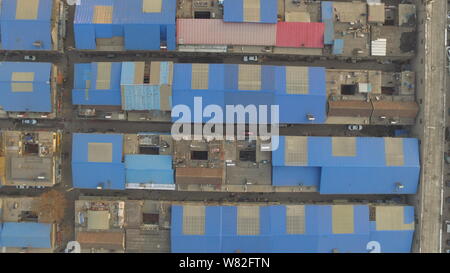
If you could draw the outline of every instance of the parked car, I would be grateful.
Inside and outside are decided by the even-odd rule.
[[[243,59],[244,62],[258,62],[258,56],[244,56]]]
[[[22,124],[27,125],[34,125],[38,124],[38,121],[35,119],[23,119],[22,122]]]
[[[363,126],[361,125],[348,125],[348,130],[353,131],[361,131],[363,128]]]
[[[447,180],[446,182],[446,186],[449,187],[450,187],[450,180]]]
[[[24,60],[33,61],[37,60],[36,59],[36,56],[29,55],[25,55],[24,58]]]
[[[447,46],[446,48],[447,54],[447,58],[449,62],[450,60],[450,46]]]
[[[448,164],[450,164],[450,158],[449,154],[445,152],[444,155],[445,162]]]
[[[90,128],[86,131],[88,131],[88,133],[92,133],[97,131],[98,130],[94,128]]]
[[[445,223],[445,228],[447,233],[450,233],[450,220],[446,220]]]

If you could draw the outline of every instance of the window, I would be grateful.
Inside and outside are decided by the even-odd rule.
[[[355,94],[357,89],[357,85],[353,84],[341,84],[341,94],[344,95],[353,95]]]
[[[191,151],[191,159],[194,160],[208,160],[208,151]]]

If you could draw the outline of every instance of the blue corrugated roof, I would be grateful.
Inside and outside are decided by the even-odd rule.
[[[1,4],[0,19],[0,33],[2,49],[11,50],[52,50],[51,35],[51,14],[53,6],[53,0],[40,0],[38,8],[37,18],[33,20],[16,19],[16,14],[17,0],[3,0]],[[42,45],[40,48],[33,46],[33,42],[40,41]]]
[[[13,62],[4,62],[0,64],[0,105],[6,111],[29,112],[52,112],[50,77],[51,69],[51,63],[35,63]],[[13,92],[12,83],[12,75],[16,72],[30,72],[34,73],[34,77],[33,81],[21,81],[15,83],[32,83],[32,92]]]
[[[116,134],[78,134],[73,134],[72,147],[72,166],[73,186],[76,188],[96,188],[101,185],[105,189],[125,189],[125,166],[122,162],[123,146],[123,136]],[[112,143],[112,162],[88,162],[88,143]]]
[[[165,184],[174,184],[174,172],[172,168],[172,156],[166,155],[125,155],[126,181],[128,183],[142,183]]]
[[[261,90],[256,91],[248,90],[240,90],[238,86],[239,72],[239,66],[234,64],[209,64],[208,90],[200,90],[192,89],[192,64],[174,64],[173,92],[173,106],[180,104],[189,106],[191,110],[194,109],[194,97],[201,97],[203,102],[203,107],[210,104],[219,105],[225,113],[225,105],[235,105],[240,104],[246,106],[250,104],[258,106],[261,105],[279,105],[281,123],[325,123],[326,115],[325,69],[320,67],[312,67],[308,68],[308,94],[287,94],[286,89],[286,67],[282,66],[261,66]],[[307,119],[307,114],[311,114],[315,116],[316,120],[312,122]],[[210,118],[203,118],[204,123]],[[173,118],[174,121],[178,119]]]
[[[126,1],[118,0],[81,0],[81,5],[77,6],[74,21],[74,26],[76,47],[82,49],[96,49],[95,38],[111,38],[114,36],[123,36],[125,40],[125,48],[128,50],[159,50],[161,41],[166,41],[169,50],[174,50],[176,46],[175,41],[175,30],[176,0],[166,0],[162,1],[161,13],[144,13],[142,10],[143,4],[143,0],[130,0]],[[94,6],[113,6],[112,24],[93,24]]]
[[[334,19],[333,6],[333,2],[326,1],[322,1],[321,4],[322,22],[325,22],[324,44],[329,45],[333,44],[334,36]]]
[[[96,89],[97,69],[98,63],[79,64],[75,64],[74,69],[75,73],[74,80],[74,88],[72,91],[72,103],[75,105],[121,105],[121,93],[120,89],[121,71],[121,62],[111,63],[110,85],[110,89],[104,90],[100,90]],[[86,90],[86,84],[88,80],[90,83],[90,88]]]
[[[384,138],[356,137],[356,156],[332,156],[332,137],[308,137],[307,148],[308,163],[304,166],[286,166],[285,161],[285,137],[281,135],[279,148],[272,152],[273,175],[272,180],[274,186],[291,186],[295,185],[320,186],[320,192],[326,194],[414,194],[417,190],[420,168],[418,139],[403,138],[404,165],[400,166],[386,166]],[[395,187],[397,182],[403,184],[404,188],[400,190]]]
[[[3,229],[0,228],[0,247],[16,247],[21,248],[25,247],[36,248],[51,248],[51,236],[52,226],[51,224],[22,222],[20,223],[7,222],[3,224]]]
[[[244,22],[244,0],[224,0],[224,22]],[[259,14],[260,18],[259,23],[277,23],[277,17],[278,5],[277,7],[278,0],[261,0]]]
[[[338,55],[343,54],[344,44],[344,40],[342,39],[336,39],[335,41],[334,39],[333,46],[333,53],[334,55]]]
[[[201,252],[205,253],[218,252],[286,252],[329,253],[335,250],[342,252],[368,252],[368,242],[377,241],[381,244],[381,252],[410,252],[414,230],[388,230],[378,231],[374,221],[369,221],[369,207],[365,205],[353,205],[354,220],[353,233],[337,234],[332,231],[332,205],[305,205],[304,230],[303,234],[287,234],[287,225],[286,206],[279,205],[275,206],[261,206],[259,210],[259,235],[237,235],[237,206],[206,206],[205,217],[204,235],[187,235],[183,233],[183,206],[174,205],[172,209],[171,248],[173,252]],[[404,207],[405,219],[412,223],[411,219],[414,213],[414,207]]]

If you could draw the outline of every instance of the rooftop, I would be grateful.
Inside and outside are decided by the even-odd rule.
[[[221,206],[189,205],[172,205],[172,221],[171,238],[172,252],[197,252],[206,253],[223,252],[227,253],[240,252],[280,252],[321,253],[344,252],[370,252],[369,242],[376,241],[381,245],[381,252],[410,252],[414,233],[414,207],[406,206],[333,205],[281,205],[263,206],[253,205]]]
[[[74,187],[79,188],[84,188],[121,189],[125,189],[125,166],[122,162],[123,144],[123,136],[118,134],[73,134],[72,164],[72,174]]]
[[[306,137],[280,136],[280,147],[272,153],[273,167],[273,186],[290,186],[297,185],[314,186],[323,194],[412,194],[416,193],[419,180],[420,165],[419,160],[419,145],[417,139],[405,138],[346,137]]]
[[[1,5],[0,17],[1,49],[12,50],[51,50],[52,48],[51,27],[53,0],[2,0]]]
[[[0,94],[2,98],[0,101],[0,105],[5,111],[16,112],[52,112],[52,101],[50,79],[52,64],[48,63],[4,62],[0,64]]]

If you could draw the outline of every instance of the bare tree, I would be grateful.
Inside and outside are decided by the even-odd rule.
[[[41,222],[55,223],[59,223],[63,220],[66,207],[67,203],[63,193],[53,189],[46,192],[41,195],[39,199],[38,207],[40,215],[39,216]]]

